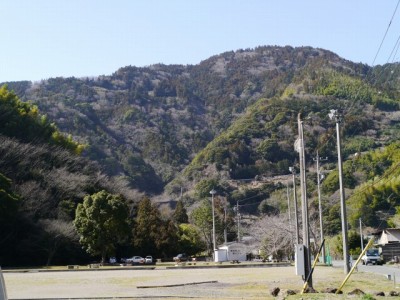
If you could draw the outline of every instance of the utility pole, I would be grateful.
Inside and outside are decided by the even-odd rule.
[[[364,249],[363,240],[362,223],[362,219],[360,217],[359,219],[360,234],[361,240],[361,251],[365,250]]]
[[[291,219],[291,212],[290,203],[289,188],[289,183],[287,183],[287,193],[288,209],[288,217],[289,225],[289,229],[290,231],[292,226],[291,222],[292,224]]]
[[[225,204],[224,209],[224,243],[227,244],[227,207]]]
[[[339,125],[341,121],[341,117],[338,115],[337,110],[332,109],[329,114],[330,118],[335,120],[336,124],[337,142],[338,162],[339,180],[340,192],[341,214],[342,231],[343,247],[344,271],[345,274],[348,274],[350,270],[349,258],[348,243],[348,234],[347,217],[346,210],[345,193],[343,185],[343,171],[341,153],[341,148],[340,129]]]
[[[216,193],[216,192],[213,188],[210,192],[210,193],[212,197],[212,221],[213,225],[212,232],[213,243],[213,247],[214,261],[215,259],[216,241],[215,226],[215,219],[214,202],[214,196]]]
[[[240,221],[239,206],[239,201],[237,201],[236,211],[237,217],[236,215],[237,221],[237,242],[240,242]]]
[[[317,168],[317,181],[318,201],[319,212],[320,232],[320,241],[321,245],[322,245],[324,238],[323,224],[322,211],[321,195],[320,188],[320,184],[324,176],[320,174],[320,169],[319,162],[325,160],[327,160],[327,158],[322,159],[319,155],[317,150],[317,155],[314,159],[315,162],[316,160]],[[326,247],[322,246],[321,253],[323,259],[323,263],[326,264],[325,248]]]
[[[294,237],[292,231],[292,227],[291,212],[290,203],[289,186],[289,182],[287,182],[287,194],[288,208],[288,212],[289,230],[291,237],[291,243],[294,248]],[[291,248],[290,251],[292,251]]]
[[[310,248],[309,227],[308,209],[307,196],[306,177],[305,170],[305,148],[304,144],[303,123],[301,119],[301,115],[299,112],[298,117],[299,149],[300,171],[300,181],[302,201],[301,200],[302,208],[303,230],[303,241],[305,253],[305,275],[306,273],[305,281],[307,277],[308,278],[307,282],[309,287],[313,287],[312,283],[311,262]]]
[[[295,221],[296,240],[296,244],[300,244],[299,235],[299,226],[298,213],[297,198],[296,183],[295,179],[296,171],[294,167],[289,167],[289,171],[292,173],[293,181],[293,189],[294,203]]]

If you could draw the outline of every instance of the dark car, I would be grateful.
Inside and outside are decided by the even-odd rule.
[[[184,262],[189,260],[190,259],[189,256],[188,256],[184,253],[180,253],[182,254],[179,254],[172,259],[176,262]]]

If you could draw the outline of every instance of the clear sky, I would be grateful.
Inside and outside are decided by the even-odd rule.
[[[309,46],[327,49],[351,61],[372,64],[399,0],[213,0],[0,0],[0,82],[22,80],[39,80],[59,76],[73,76],[77,77],[107,75],[124,66],[146,66],[157,63],[172,64],[196,64],[210,57],[227,51],[250,48],[264,45],[293,46]],[[400,6],[374,65],[386,63],[396,43],[400,30]]]

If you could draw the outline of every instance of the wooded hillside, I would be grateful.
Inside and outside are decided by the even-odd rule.
[[[328,157],[321,168],[326,177],[322,184],[325,219],[328,233],[334,235],[340,231],[337,188],[335,123],[327,117],[331,109],[337,109],[342,117],[341,128],[346,187],[348,192],[349,217],[354,228],[359,217],[365,217],[364,224],[375,228],[394,224],[396,208],[400,205],[398,143],[400,131],[398,64],[372,67],[347,61],[331,52],[320,49],[264,46],[253,49],[233,51],[214,56],[196,65],[156,65],[140,68],[132,66],[123,67],[111,75],[88,78],[52,78],[38,82],[7,82],[8,89],[15,91],[16,96],[3,88],[0,116],[7,126],[2,126],[0,171],[8,205],[20,202],[22,214],[36,221],[42,219],[71,221],[76,207],[85,196],[105,188],[116,193],[122,193],[131,203],[137,203],[143,193],[156,202],[172,203],[181,198],[188,208],[193,208],[210,196],[209,191],[215,187],[221,203],[225,201],[230,208],[242,201],[241,211],[253,215],[287,212],[286,186],[291,181],[290,166],[298,167],[298,154],[293,148],[298,135],[297,120],[299,112],[304,122],[308,188],[312,216],[317,220],[315,156]],[[14,241],[24,241],[18,234],[12,234]]]

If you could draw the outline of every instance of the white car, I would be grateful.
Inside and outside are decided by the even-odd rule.
[[[383,263],[383,262],[380,256],[379,251],[378,249],[370,249],[366,251],[366,253],[362,258],[362,264],[365,265],[371,264],[376,265],[382,265]]]
[[[154,261],[152,256],[146,256],[145,259],[145,264],[153,264]]]
[[[143,257],[139,256],[133,256],[133,257],[125,259],[126,264],[127,263],[138,264],[143,264],[145,260],[144,259]]]

